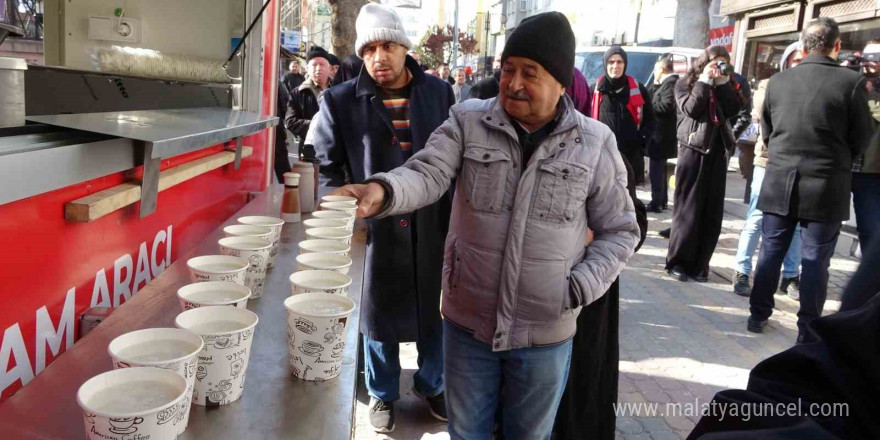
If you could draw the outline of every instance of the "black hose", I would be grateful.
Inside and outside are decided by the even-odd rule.
[[[229,64],[236,55],[240,50],[244,43],[247,38],[256,24],[261,18],[265,10],[272,0],[266,0],[262,7],[252,22],[251,22],[243,36],[238,43],[226,61],[222,66],[225,71]]]

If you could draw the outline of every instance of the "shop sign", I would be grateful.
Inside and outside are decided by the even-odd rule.
[[[32,352],[28,349],[21,322],[16,322],[4,330],[0,344],[0,394],[5,395],[9,387],[25,385],[46,368],[49,359],[53,359],[73,346],[77,321],[77,304],[89,299],[89,307],[118,307],[160,274],[171,264],[172,246],[172,225],[155,233],[152,240],[141,242],[136,253],[126,253],[116,258],[111,269],[99,268],[95,270],[94,278],[85,285],[92,287],[78,290],[76,286],[70,287],[66,292],[60,313],[53,317],[45,303],[35,311],[35,337],[26,341],[34,344]],[[28,352],[35,354],[32,359]]]
[[[733,50],[733,41],[735,26],[733,25],[710,29],[709,34],[709,46],[724,46],[729,52]]]

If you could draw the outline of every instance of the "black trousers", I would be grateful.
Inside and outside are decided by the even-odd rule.
[[[806,221],[765,212],[762,225],[762,242],[750,297],[750,310],[752,317],[758,320],[765,320],[770,317],[775,304],[773,296],[778,286],[782,264],[792,239],[796,227],[800,222],[802,241],[802,269],[800,285],[800,305],[797,323],[799,330],[803,332],[809,322],[821,316],[827,294],[828,270],[835,248],[841,226],[840,222],[822,222]]]
[[[662,207],[668,205],[668,177],[667,172],[666,159],[660,159],[650,158],[649,163],[649,177],[651,185],[651,204],[656,207]]]
[[[577,330],[574,336],[568,382],[557,413],[554,428],[554,440],[614,440],[615,434],[616,416],[613,405],[617,402],[619,349],[618,343],[619,333],[619,278],[611,286],[603,296],[583,309],[577,319]]]
[[[645,165],[644,157],[641,148],[629,148],[631,149],[619,150],[621,154],[630,164],[633,170],[635,179],[634,182],[637,187],[642,184],[644,180]]]
[[[688,148],[679,148],[674,197],[675,207],[672,222],[673,226],[669,242],[666,269],[679,267],[689,274],[708,275],[709,263],[716,246],[721,231],[726,183],[727,159],[723,148],[716,147],[707,156]]]
[[[282,124],[279,124],[280,129],[276,129],[274,160],[274,169],[276,177],[279,183],[284,183],[283,174],[287,172],[291,172],[292,169],[288,155],[287,140],[285,129]]]

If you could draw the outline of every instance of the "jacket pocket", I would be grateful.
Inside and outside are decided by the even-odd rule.
[[[575,220],[584,206],[589,191],[590,169],[578,163],[556,160],[554,161],[546,161],[539,165],[534,202],[530,216],[534,220],[554,223],[568,223]]]
[[[566,281],[567,265],[564,260],[545,260],[523,257],[521,261],[520,276],[517,297],[517,320],[530,324],[547,324],[560,318],[565,305],[570,303],[568,285]]]
[[[464,160],[463,171],[465,190],[467,201],[476,211],[489,212],[498,212],[502,210],[507,186],[507,182],[512,162],[508,153],[502,149],[485,146],[468,145],[464,153]]]

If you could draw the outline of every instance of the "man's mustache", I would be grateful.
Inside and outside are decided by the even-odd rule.
[[[512,92],[508,90],[509,91],[505,91],[505,94],[508,98],[520,100],[529,100],[529,96],[526,92],[525,90],[521,90],[514,92]]]

